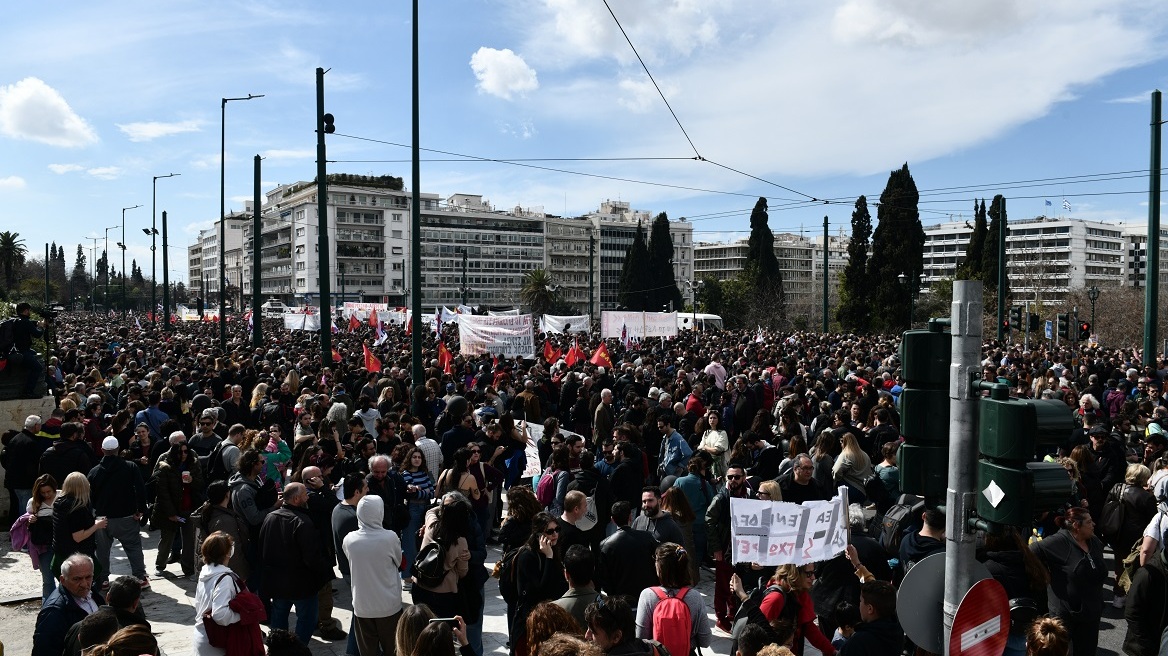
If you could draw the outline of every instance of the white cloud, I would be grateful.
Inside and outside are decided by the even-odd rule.
[[[310,159],[315,157],[315,149],[273,149],[260,153],[265,160],[289,160]]]
[[[71,172],[81,171],[85,169],[83,166],[76,164],[49,164],[48,167],[51,171],[59,175]]]
[[[470,65],[478,82],[476,86],[481,91],[508,100],[514,95],[523,95],[527,92],[538,89],[539,84],[535,70],[528,66],[522,57],[509,49],[500,50],[492,48],[481,47],[471,56]]]
[[[658,93],[651,80],[643,77],[639,80],[624,79],[619,82],[618,87],[622,93],[617,100],[620,105],[636,113],[645,113],[657,108],[665,109]],[[675,89],[672,85],[668,85],[658,80],[658,83],[662,85],[662,92],[668,97],[672,96]]]
[[[508,123],[501,124],[500,130],[502,133],[524,140],[530,139],[539,133],[531,119],[523,119],[521,122],[515,125]]]
[[[123,172],[121,168],[116,166],[107,166],[103,167],[98,167],[87,169],[86,173],[93,177],[105,180],[114,180],[121,176],[122,172]]]
[[[29,77],[7,86],[0,86],[0,133],[13,138],[29,140],[60,147],[79,147],[95,143],[99,140],[92,127],[81,117],[73,111],[60,93],[38,78]]]
[[[208,155],[196,158],[190,161],[190,164],[193,168],[200,169],[219,168],[221,157],[218,153],[212,155]]]
[[[1116,104],[1135,104],[1150,103],[1151,95],[1151,90],[1138,94],[1134,94],[1129,96],[1109,99],[1105,102]]]
[[[190,132],[201,131],[201,121],[195,120],[186,120],[168,123],[152,121],[148,122],[138,122],[126,124],[117,124],[118,128],[129,137],[130,142],[143,142],[166,136]]]
[[[18,176],[8,176],[6,177],[0,177],[0,191],[12,191],[22,189],[26,187],[26,181],[22,178]]]

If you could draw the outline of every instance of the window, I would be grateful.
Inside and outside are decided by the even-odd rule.
[[[401,230],[392,230],[391,233],[391,237],[395,239],[402,239],[403,237],[403,231]]]
[[[306,268],[306,263],[302,261],[296,263],[296,270],[299,271],[304,271]]]
[[[401,247],[393,247],[392,250],[392,254],[395,255],[401,255],[404,253],[404,249]]]
[[[393,222],[401,222],[402,220],[402,213],[393,213],[392,218]]]
[[[299,228],[296,228],[296,235],[297,237],[301,237],[305,236],[305,228],[301,227],[297,227]]]

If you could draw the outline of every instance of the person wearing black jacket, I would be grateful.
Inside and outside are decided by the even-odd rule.
[[[745,467],[738,463],[731,463],[726,470],[726,484],[722,487],[708,506],[705,516],[707,531],[707,547],[715,562],[715,592],[714,607],[718,628],[728,632],[732,624],[737,605],[731,595],[730,582],[733,572],[731,561],[732,553],[730,503],[731,497],[740,498],[754,498],[755,494],[746,479]]]
[[[32,339],[41,337],[44,333],[45,321],[33,322],[30,317],[31,313],[31,305],[26,302],[16,304],[16,322],[13,328],[13,339],[14,343],[12,353],[0,354],[8,358],[10,363],[22,362],[26,368],[24,384],[22,390],[22,398],[38,398],[35,393],[38,382],[43,382],[45,378],[45,367],[32,347]]]
[[[615,469],[609,478],[613,498],[617,501],[625,501],[634,506],[639,506],[641,491],[644,486],[643,464],[641,450],[630,442],[618,440],[614,447],[614,451],[620,459]]]
[[[1047,586],[1050,580],[1049,574],[1041,562],[1030,550],[1016,529],[1008,528],[1003,533],[987,533],[984,550],[978,553],[978,560],[982,562],[995,580],[1001,583],[1011,604],[1011,624],[1007,645],[1007,653],[1014,654],[1025,653],[1026,631],[1034,618],[1047,613]]]
[[[1127,622],[1127,630],[1123,644],[1123,653],[1133,656],[1156,656],[1160,651],[1161,636],[1168,625],[1168,566],[1165,562],[1164,554],[1162,550],[1136,571],[1127,596],[1124,615]]]
[[[516,579],[519,596],[514,618],[510,630],[512,653],[530,653],[526,632],[527,618],[536,605],[544,601],[553,601],[560,598],[569,588],[564,575],[560,552],[557,547],[559,536],[559,527],[555,517],[544,511],[535,516],[532,523],[532,532],[527,541],[516,557]]]
[[[829,638],[838,626],[836,622],[836,608],[841,601],[848,601],[859,606],[861,583],[856,576],[855,569],[845,553],[816,565],[816,581],[809,593],[814,603],[820,629]],[[892,581],[892,572],[888,564],[887,554],[878,541],[864,534],[865,519],[862,511],[856,503],[849,510],[849,519],[851,527],[850,544],[854,546],[861,562],[878,581]]]
[[[862,620],[853,634],[838,652],[839,656],[895,656],[901,653],[904,640],[904,633],[895,617],[896,603],[896,592],[891,583],[884,581],[870,581],[861,586],[859,607]]]
[[[1030,545],[1030,549],[1037,555],[1050,572],[1051,589],[1058,601],[1051,610],[1063,622],[1071,636],[1074,652],[1078,654],[1096,654],[1103,604],[1102,589],[1108,575],[1103,558],[1103,544],[1094,534],[1095,522],[1084,508],[1072,507],[1058,520],[1062,528],[1057,533]]]
[[[310,465],[302,470],[301,477],[308,491],[307,512],[319,536],[323,554],[331,569],[336,563],[336,552],[332,529],[332,511],[339,502],[335,493],[326,482],[319,467]],[[333,590],[330,577],[322,586],[318,594],[318,627],[319,635],[326,640],[339,640],[345,638],[346,634],[332,617],[333,604],[332,602]]]
[[[594,499],[595,519],[595,525],[584,533],[594,553],[598,553],[599,544],[606,536],[606,531],[611,515],[611,507],[615,500],[609,481],[594,468],[595,463],[593,454],[585,449],[580,456],[580,471],[576,473],[575,477],[568,485],[568,492],[577,490]]]
[[[133,576],[144,585],[149,585],[142,547],[139,521],[146,511],[146,490],[139,468],[119,455],[119,443],[117,437],[107,436],[101,444],[103,456],[100,462],[87,473],[91,491],[91,502],[97,516],[107,517],[107,527],[96,533],[96,557],[101,566],[95,581],[99,586],[108,580],[110,569],[109,557],[114,538],[120,543],[128,558]]]
[[[283,506],[267,515],[259,532],[259,546],[263,571],[263,593],[272,598],[271,628],[288,629],[289,613],[292,607],[296,607],[297,621],[295,632],[302,644],[309,644],[318,619],[318,591],[332,576],[332,570],[319,534],[307,510],[308,494],[304,484],[290,483],[284,489]]]
[[[1102,425],[1095,425],[1088,434],[1091,442],[1091,449],[1095,457],[1100,480],[1100,489],[1105,490],[1111,490],[1113,486],[1124,481],[1127,462],[1123,445],[1112,438],[1106,427]]]
[[[40,457],[38,474],[50,474],[57,481],[63,481],[72,472],[88,473],[96,463],[95,453],[83,439],[84,428],[80,423],[66,422],[61,427],[60,437]]]
[[[40,416],[31,415],[26,418],[23,430],[15,433],[0,452],[0,462],[5,472],[5,485],[15,492],[16,512],[12,519],[23,513],[32,495],[32,487],[38,475],[38,463],[41,452],[37,444],[35,436],[40,427]]]
[[[647,532],[634,530],[628,525],[632,507],[626,501],[618,501],[610,508],[611,517],[617,528],[616,532],[602,541],[599,548],[596,583],[610,596],[625,596],[634,600],[638,598],[641,591],[658,583],[654,557],[658,542]]]

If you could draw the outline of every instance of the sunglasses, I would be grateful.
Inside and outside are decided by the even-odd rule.
[[[482,450],[476,449],[473,450],[470,450],[469,454],[480,454]]]
[[[742,475],[729,475],[729,474],[726,476],[727,480],[739,480],[744,478],[744,476]]]
[[[544,530],[544,535],[548,536],[557,535],[561,530],[557,527],[553,527]]]

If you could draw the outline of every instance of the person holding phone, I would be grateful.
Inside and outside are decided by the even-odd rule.
[[[516,557],[516,576],[519,598],[510,632],[513,656],[528,656],[530,652],[526,629],[528,615],[540,602],[558,600],[568,589],[568,583],[564,576],[560,553],[557,548],[560,529],[556,517],[546,512],[539,512],[532,521],[532,531],[526,543]]]

